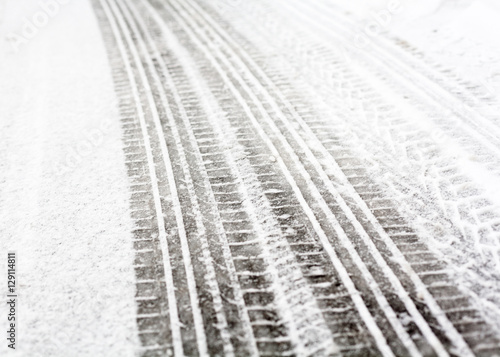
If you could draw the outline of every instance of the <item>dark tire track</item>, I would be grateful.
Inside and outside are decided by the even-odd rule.
[[[342,137],[321,118],[309,102],[277,68],[265,64],[265,56],[238,34],[228,31],[229,26],[208,6],[191,1],[168,1],[94,0],[113,70],[123,123],[124,148],[131,185],[131,212],[137,226],[135,233],[138,322],[143,356],[184,355],[272,356],[391,355],[403,356],[494,355],[498,342],[467,297],[452,285],[444,263],[436,258],[398,211],[397,204],[387,198],[354,154],[342,147]]]

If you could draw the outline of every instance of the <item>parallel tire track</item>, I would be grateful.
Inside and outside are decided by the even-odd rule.
[[[376,229],[379,236],[383,236],[386,241],[391,248],[392,254],[401,259],[402,255],[397,249],[390,238],[400,241],[402,237],[410,237],[414,234],[409,227],[407,227],[402,218],[397,216],[397,212],[394,208],[391,210],[386,207],[378,210],[377,215],[382,223],[387,233],[380,229]],[[434,256],[420,245],[419,251],[407,253],[406,258],[410,263],[415,264],[415,268],[422,272],[422,267],[428,266],[429,269],[433,270],[433,265],[428,263],[439,263]],[[446,278],[446,274],[439,273],[434,275],[432,278],[434,286],[448,287],[446,294],[441,293],[437,294],[438,298],[445,299],[447,295],[457,298],[461,295]],[[440,317],[442,313],[441,309],[435,302],[432,297],[428,296],[427,301],[432,305],[431,309],[442,323],[447,326],[446,330],[449,335],[450,340],[457,342],[460,338],[450,323]],[[477,333],[481,331],[481,328],[478,332],[471,331],[468,340],[474,344],[479,344],[483,345],[484,336]],[[414,281],[420,294],[425,294],[426,288],[414,272],[412,281]],[[453,314],[450,310],[451,321],[461,324],[463,316]],[[367,178],[362,178],[357,173],[351,181],[360,182],[370,182]],[[470,311],[472,316],[478,313],[467,304],[464,304],[463,311]],[[365,206],[364,202],[358,199],[357,202],[360,208]],[[302,128],[306,133],[308,129],[302,122]],[[370,221],[377,227],[376,218]],[[332,162],[329,169],[336,166],[335,162]],[[327,123],[320,130],[327,129]],[[427,273],[424,280],[430,280]],[[378,248],[382,250],[385,248],[379,245]],[[434,287],[429,287],[434,291],[437,291]],[[354,219],[347,217],[349,222]],[[342,184],[346,185],[345,179]],[[359,198],[356,193],[355,198]],[[371,204],[371,199],[367,201]],[[389,210],[390,214],[386,215]],[[288,104],[288,108],[292,107]],[[475,334],[475,338],[471,337]],[[348,166],[343,169],[348,169]],[[462,340],[462,347],[464,345]]]
[[[449,281],[445,265],[432,254],[405,221],[391,201],[384,198],[357,159],[334,144],[343,141],[309,106],[307,101],[279,71],[262,63],[262,54],[237,34],[230,33],[210,7],[195,1],[93,0],[111,61],[123,121],[124,147],[131,184],[131,211],[137,227],[135,231],[138,324],[143,356],[186,355],[264,356],[403,355],[415,356],[488,354],[497,351],[494,338],[485,333],[487,326],[468,301]]]
[[[375,119],[381,122],[380,127],[387,126],[386,135],[395,143],[399,141],[400,156],[411,149],[411,155],[419,157],[420,162],[416,162],[414,166],[422,173],[432,172],[432,178],[425,178],[426,174],[422,174],[421,184],[423,189],[440,201],[439,205],[433,204],[429,198],[419,197],[423,207],[429,203],[435,206],[434,214],[443,224],[447,224],[441,217],[451,217],[457,230],[456,235],[462,235],[464,240],[472,242],[467,245],[467,253],[458,251],[453,255],[462,255],[461,264],[465,263],[470,255],[477,256],[477,261],[483,266],[475,268],[477,274],[484,277],[495,273],[500,265],[500,256],[498,250],[490,248],[499,246],[500,230],[498,223],[500,218],[493,204],[484,200],[479,192],[469,186],[470,179],[461,174],[458,168],[448,162],[445,157],[440,156],[433,139],[429,138],[423,139],[416,129],[407,129],[392,104],[378,107],[371,104],[369,99],[361,111],[373,110],[388,119]],[[476,159],[489,168],[492,174],[499,168],[498,143],[490,139],[497,140],[498,128],[493,126],[492,118],[472,119],[482,115],[470,107],[461,105],[457,98],[434,85],[431,96],[421,88],[421,72],[427,72],[422,64],[416,64],[415,59],[408,60],[415,68],[401,70],[406,64],[407,58],[396,60],[392,51],[370,45],[366,50],[357,51],[367,67],[375,67],[378,79],[391,87],[397,92],[402,92],[414,106],[430,117],[443,118],[437,121],[442,128],[441,134],[450,132],[452,137],[460,138],[460,145],[455,145],[455,149],[462,147],[461,155],[475,154]],[[341,46],[354,47],[347,41],[352,32],[342,26],[342,21],[331,21],[324,13],[334,14],[322,8],[303,9],[304,3],[294,7],[286,3],[292,13],[302,19],[319,33],[323,34],[329,42],[333,37],[340,42]],[[348,82],[355,84],[348,91],[351,97],[358,95],[361,89],[358,83],[365,80],[361,77]],[[371,91],[364,89],[361,95],[374,97],[372,102],[382,101],[376,87]],[[422,196],[417,190],[413,189],[412,195]],[[485,121],[489,123],[477,128],[477,124]],[[389,66],[384,62],[393,63],[395,60],[398,64]],[[380,162],[389,161],[378,155]],[[326,72],[320,74],[327,78],[331,76]],[[403,187],[401,191],[408,191],[408,187]],[[411,82],[406,79],[409,75],[412,79]],[[404,176],[396,179],[404,181]],[[379,41],[375,37],[374,44]],[[452,145],[454,140],[448,139]],[[493,180],[495,175],[489,174]],[[434,78],[431,74],[428,80]],[[492,308],[498,309],[490,303]],[[332,16],[336,19],[340,16]]]
[[[406,123],[402,114],[380,94],[381,90],[363,78],[366,71],[357,74],[349,70],[348,59],[332,54],[338,46],[331,49],[318,44],[294,30],[275,28],[278,16],[289,18],[267,7],[249,6],[244,13],[249,13],[252,29],[262,29],[273,36],[267,36],[272,46],[281,49],[282,53],[295,53],[286,60],[294,63],[294,67],[287,67],[288,63],[280,62],[280,66],[288,71],[305,72],[306,81],[314,77],[314,95],[324,97],[324,102],[333,109],[333,113],[346,121],[356,120],[356,124],[351,126],[360,138],[351,135],[344,129],[345,125],[331,118],[332,110],[325,110],[324,119],[320,119],[308,112],[308,108],[301,109],[309,119],[311,127],[340,164],[346,168],[352,163],[352,169],[370,169],[374,166],[386,166],[382,173],[394,175],[392,168],[401,164],[398,160],[407,160],[410,165],[406,170],[406,176],[398,176],[383,184],[392,183],[404,196],[412,198],[411,205],[417,204],[432,215],[431,220],[445,226],[451,225],[448,216],[454,219],[453,225],[457,224],[454,241],[461,241],[457,248],[447,247],[453,258],[458,256],[460,265],[469,264],[474,256],[474,272],[479,278],[473,280],[474,288],[489,294],[488,280],[492,280],[491,272],[498,271],[498,251],[494,249],[498,242],[498,216],[491,205],[476,191],[470,188],[468,179],[444,157],[440,155],[433,142]],[[379,197],[383,206],[383,192],[370,192],[372,184],[366,177],[353,177],[360,195],[367,197]],[[375,162],[361,163],[353,153],[352,147],[365,145],[367,142]],[[407,172],[415,172],[420,182],[412,182],[408,177]],[[284,92],[290,92],[282,78],[278,78],[277,83],[282,85]],[[391,138],[391,146],[387,146],[386,138],[379,131]],[[498,310],[495,304],[489,303],[488,309]],[[262,68],[270,67],[261,57]],[[429,199],[428,195],[437,195],[437,200]],[[350,139],[344,141],[339,132]],[[297,90],[291,93],[292,98],[297,95]],[[307,87],[302,87],[301,92],[307,92]],[[246,42],[238,36],[238,42]],[[346,87],[336,88],[339,83]],[[351,141],[355,141],[353,145],[347,145]],[[395,156],[395,151],[403,151]],[[350,171],[349,175],[357,176]],[[303,27],[301,22],[297,27]],[[407,153],[408,159],[403,159]]]

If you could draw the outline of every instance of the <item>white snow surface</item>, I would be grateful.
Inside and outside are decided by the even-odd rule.
[[[398,3],[399,10],[382,26],[380,37],[397,38],[406,42],[425,54],[428,59],[446,66],[460,79],[477,85],[479,90],[491,97],[489,101],[476,101],[471,104],[475,110],[489,119],[491,124],[498,128],[499,120],[498,110],[500,106],[500,40],[497,35],[500,31],[500,4],[493,0],[418,0],[382,0],[372,1],[354,0],[352,1],[340,1],[338,5],[348,10],[360,23],[369,24],[377,23],[377,16],[386,13],[390,3]],[[464,262],[458,263],[449,247],[454,244],[452,239],[441,239],[434,233],[425,232],[426,221],[414,216],[420,233],[443,259],[448,260],[455,271],[456,284],[473,292],[476,301],[492,324],[500,329],[500,315],[498,280],[500,263],[497,258],[491,258],[487,253],[498,256],[499,242],[498,234],[491,237],[490,252],[479,249]],[[492,204],[492,209],[497,215],[500,211],[500,179],[497,173],[487,169],[452,133],[445,133],[420,116],[419,122],[414,121],[433,138],[442,154],[448,156],[463,175],[469,179],[469,186],[478,190],[479,194]],[[493,261],[489,268],[484,267],[480,276],[469,268],[488,260]],[[458,226],[462,224],[457,217],[451,220]],[[410,207],[405,213],[414,209]],[[402,203],[402,209],[407,208]]]
[[[12,34],[21,34],[26,20],[30,21],[42,11],[41,4],[51,1],[1,1],[0,12],[0,79],[0,271],[1,281],[0,328],[1,332],[0,356],[132,356],[139,343],[136,330],[134,293],[135,287],[131,233],[132,226],[128,205],[128,184],[121,141],[121,132],[114,91],[105,49],[94,13],[88,1],[74,0],[53,8],[46,25],[40,26],[32,38],[22,42],[18,47],[12,45]],[[15,352],[6,347],[6,259],[8,251],[16,251],[18,262],[17,279],[19,299],[17,308],[18,332]]]

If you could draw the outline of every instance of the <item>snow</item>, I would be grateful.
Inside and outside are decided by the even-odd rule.
[[[500,50],[500,41],[497,35],[500,29],[498,18],[500,8],[497,2],[489,0],[475,0],[477,1],[447,2],[442,2],[441,6],[436,6],[423,14],[418,11],[420,6],[409,6],[402,12],[401,16],[397,16],[390,32],[406,39],[412,44],[425,50],[427,54],[447,64],[463,77],[491,86],[491,90],[498,96],[500,65],[497,57]]]
[[[1,51],[0,124],[0,228],[1,276],[6,277],[6,251],[17,251],[19,264],[18,273],[19,294],[17,356],[96,356],[107,350],[108,355],[132,356],[138,343],[135,318],[135,283],[131,234],[132,225],[128,208],[128,187],[115,96],[104,46],[92,8],[87,1],[67,1],[49,16],[46,25],[38,27],[36,35],[16,46],[12,45],[13,34],[23,35],[23,22],[44,11],[40,1],[2,1]],[[6,306],[0,304],[1,328],[5,327]],[[6,345],[3,341],[0,345],[0,355],[10,355]]]
[[[282,16],[279,5],[256,1],[247,7],[244,20],[234,14],[223,16],[253,43],[271,55],[279,68],[287,68],[296,83],[307,82],[299,88],[310,89],[310,103],[317,98],[331,104],[323,110],[331,125],[342,130],[343,143],[363,161],[375,180],[386,186],[387,195],[397,201],[400,209],[420,236],[439,257],[448,262],[456,285],[475,298],[478,309],[499,329],[500,313],[499,257],[500,240],[498,228],[500,182],[498,168],[484,152],[482,146],[490,143],[478,139],[477,126],[485,133],[483,122],[495,130],[486,133],[492,137],[498,129],[498,100],[493,97],[491,89],[498,86],[498,76],[491,76],[499,66],[497,39],[492,34],[498,33],[498,7],[487,1],[401,1],[401,7],[381,25],[375,17],[395,7],[387,1],[342,1],[316,0],[355,20],[347,26],[337,25],[328,16],[315,18],[311,24],[299,17],[303,9],[292,9]],[[483,116],[480,123],[472,123],[473,130],[461,122],[467,120],[472,121],[468,111],[460,107],[448,108],[426,97],[430,89],[424,86],[409,91],[412,82],[421,86],[416,77],[402,78],[400,82],[391,81],[383,74],[384,56],[377,64],[372,46],[364,46],[365,58],[354,53],[346,59],[341,58],[343,47],[355,46],[356,35],[364,32],[372,43],[386,44],[397,39],[413,45],[428,58],[431,66],[438,62],[458,73],[457,77],[473,84],[479,83],[480,92],[487,90],[492,98],[462,104],[466,109],[468,105]],[[323,86],[335,86],[327,80],[340,77],[338,84],[343,85],[341,70],[350,67],[358,82],[370,83],[379,95],[370,113],[370,99],[356,97],[350,109],[345,103],[347,99],[334,90],[322,93]],[[441,36],[439,30],[451,25],[450,36]],[[288,23],[289,30],[273,26],[274,22]],[[366,27],[375,25],[380,24],[379,32],[369,32]],[[381,104],[394,109],[391,113],[378,110]],[[342,34],[340,41],[329,31],[330,27]],[[333,67],[329,61],[343,62],[343,66]],[[307,31],[314,27],[319,22],[318,31]],[[450,109],[460,110],[458,117]],[[346,88],[357,86],[346,82]],[[457,82],[466,87],[468,83]]]
[[[120,124],[110,70],[100,32],[89,1],[73,0],[7,0],[0,3],[0,76],[2,83],[0,90],[0,260],[4,260],[7,251],[17,251],[19,262],[19,317],[18,356],[79,356],[110,355],[131,356],[139,345],[136,323],[135,284],[127,176],[122,149]],[[449,180],[464,180],[464,189],[477,190],[476,198],[488,201],[484,214],[500,214],[500,174],[480,160],[457,135],[467,132],[458,127],[446,132],[443,122],[454,118],[451,112],[429,113],[418,107],[383,78],[374,74],[380,67],[368,68],[363,60],[348,64],[367,83],[380,90],[381,98],[394,105],[409,128],[430,141],[428,152],[435,149],[440,160],[432,161],[423,148],[406,143],[406,133],[390,133],[392,123],[376,110],[355,117],[357,108],[351,108],[352,121],[346,121],[332,110],[331,122],[345,130],[346,145],[359,146],[355,152],[373,167],[367,168],[379,181],[387,173],[387,190],[400,201],[400,209],[434,251],[449,263],[457,284],[474,295],[478,305],[496,327],[500,329],[500,288],[498,284],[500,247],[497,231],[485,236],[490,245],[482,243],[480,219],[472,223],[461,217],[457,202],[438,202],[442,197],[434,194],[443,182],[436,164],[446,162],[458,170]],[[334,4],[360,25],[352,35],[364,33],[368,39],[386,44],[395,39],[403,40],[420,50],[430,63],[444,63],[461,79],[475,83],[490,96],[489,100],[473,102],[474,109],[498,129],[500,122],[498,114],[500,86],[500,22],[500,5],[494,0],[435,1],[431,0],[339,0]],[[241,19],[245,17],[245,4],[236,2],[218,10],[255,43],[270,57],[291,56],[291,61],[316,74],[318,70],[314,50],[304,60],[292,51],[302,38],[292,38],[293,33],[277,35],[266,43],[262,39],[263,28],[254,30]],[[398,184],[412,186],[430,202],[429,207],[420,207]],[[0,328],[4,327],[5,305],[0,303]],[[311,139],[303,145],[312,149],[317,144]],[[268,161],[280,163],[279,155],[272,155]],[[290,76],[297,83],[303,80],[298,73]],[[451,226],[459,227],[463,236],[459,238]],[[0,356],[10,352],[2,342]],[[1,261],[0,276],[5,276],[5,264]],[[371,147],[363,142],[368,138],[375,138]],[[441,203],[440,217],[433,217]],[[320,70],[333,71],[325,65]],[[465,205],[472,210],[472,200]]]
[[[429,62],[439,62],[452,71],[459,78],[478,85],[479,91],[490,96],[489,101],[475,100],[469,104],[498,128],[499,118],[498,114],[500,87],[500,41],[497,35],[500,31],[498,20],[500,13],[498,2],[487,0],[439,1],[407,1],[401,1],[401,10],[391,20],[381,37],[401,39],[415,47],[425,55]],[[424,209],[413,207],[407,197],[401,197],[402,204],[400,208],[415,220],[414,224],[422,237],[426,237],[433,250],[450,263],[451,270],[455,270],[454,276],[456,284],[473,295],[477,304],[492,324],[499,328],[499,302],[500,294],[498,282],[500,265],[498,259],[500,238],[497,232],[486,235],[480,231],[488,231],[491,220],[481,225],[471,223],[450,214],[441,217],[450,220],[456,227],[462,227],[466,240],[460,241],[449,231],[449,227],[441,226],[442,234],[435,230],[430,232],[425,230],[429,223],[424,217],[427,213]],[[439,128],[439,113],[430,123],[429,118],[419,114],[412,122],[434,139],[441,156],[457,168],[457,176],[463,175],[465,188],[478,191],[476,199],[480,197],[491,204],[484,206],[484,214],[493,217],[500,213],[500,180],[498,172],[494,172],[483,162],[451,132],[445,132]],[[366,2],[358,1],[342,1],[340,5],[351,10],[354,17],[365,21],[387,6],[383,1],[371,2],[371,6],[365,6]],[[429,198],[434,201],[435,197],[427,192]]]

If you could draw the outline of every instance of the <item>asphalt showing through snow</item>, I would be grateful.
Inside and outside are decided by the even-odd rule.
[[[393,161],[410,160],[414,149],[422,159],[418,164],[439,166],[444,173],[436,180],[454,181],[445,176],[450,162],[433,148],[434,143],[419,134],[401,111],[411,106],[418,111],[436,105],[464,123],[464,131],[480,137],[492,162],[496,161],[496,126],[473,128],[480,120],[491,123],[471,108],[466,112],[456,109],[457,98],[417,59],[407,60],[382,44],[372,50],[355,48],[344,54],[331,52],[326,42],[332,37],[341,43],[348,42],[341,20],[332,29],[326,21],[340,15],[320,2],[285,2],[276,6],[257,0],[225,12],[203,1],[93,0],[107,49],[119,102],[125,155],[130,183],[130,207],[135,224],[134,233],[137,318],[142,356],[220,355],[231,356],[492,356],[500,354],[499,334],[465,290],[458,289],[447,263],[433,250],[401,209],[397,197],[386,187],[388,182],[420,202],[419,186],[396,169],[389,176],[373,175],[374,167],[399,166]],[[384,164],[375,165],[355,147],[356,139],[371,144],[366,147]],[[398,87],[411,98],[402,106],[389,100]],[[456,191],[472,207],[477,194],[464,195]],[[241,25],[235,22],[237,11],[242,11]],[[361,59],[350,66],[352,53]],[[297,25],[285,19],[297,15]],[[341,87],[332,78],[342,76]],[[367,115],[375,115],[374,122],[365,119]]]

